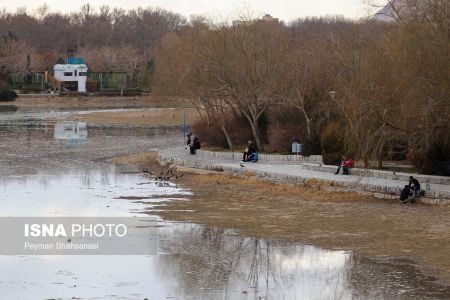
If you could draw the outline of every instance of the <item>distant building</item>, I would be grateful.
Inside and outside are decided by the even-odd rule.
[[[232,25],[235,26],[250,25],[254,24],[254,21],[244,20],[233,20]]]
[[[61,88],[66,90],[82,92],[86,92],[86,88],[87,74],[88,69],[84,62],[82,58],[69,58],[66,64],[56,64],[54,67],[54,75],[55,79],[61,82]]]
[[[265,14],[262,18],[261,20],[267,22],[273,22],[278,23],[279,21],[279,19],[277,18],[272,17],[270,14]]]
[[[404,18],[413,11],[416,4],[407,0],[390,0],[387,4],[372,16],[372,19],[377,21],[384,22],[393,22],[400,18]]]
[[[233,27],[234,26],[251,25],[258,21],[269,22],[278,23],[280,19],[272,17],[270,14],[265,14],[261,19],[249,20],[234,20],[232,23]]]

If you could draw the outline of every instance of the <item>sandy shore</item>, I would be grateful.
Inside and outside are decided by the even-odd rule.
[[[202,171],[196,174],[194,170],[185,169],[180,171],[185,175],[178,179],[178,183],[192,190],[194,194],[191,201],[173,201],[161,203],[159,215],[166,219],[205,224],[211,227],[233,228],[240,234],[247,236],[278,239],[295,242],[309,243],[329,248],[357,251],[364,255],[380,259],[401,258],[410,263],[419,267],[428,274],[436,277],[446,284],[450,284],[450,260],[446,251],[450,248],[450,206],[416,205],[403,205],[395,201],[377,199],[350,193],[332,193],[266,182],[247,176],[240,176]],[[156,153],[145,153],[116,159],[116,163],[132,163],[158,174],[165,170],[155,161]]]
[[[93,97],[89,96],[85,97],[73,96],[74,97],[62,96],[41,96],[39,97],[18,97],[15,101],[9,102],[0,102],[0,105],[13,105],[20,109],[32,110],[33,109],[57,110],[90,109],[113,108],[142,107],[182,107],[185,105],[185,101],[180,98],[171,98],[147,96],[127,97]]]
[[[186,124],[191,125],[197,121],[200,117],[196,110],[192,108],[181,109],[173,108],[161,108],[155,109],[139,109],[127,111],[107,112],[95,112],[83,114],[70,115],[63,120],[71,120],[82,121],[90,123],[99,124],[128,125],[142,125],[167,126],[184,125],[184,114],[186,111]]]
[[[12,102],[0,102],[0,105],[14,105],[18,110],[35,111],[41,111],[64,110],[76,112],[87,111],[82,114],[78,113],[69,115],[62,118],[49,118],[50,121],[72,120],[88,122],[92,124],[115,125],[138,125],[169,126],[184,125],[184,115],[186,112],[186,124],[191,125],[195,123],[200,117],[196,109],[190,108],[184,108],[187,104],[184,99],[176,98],[168,98],[147,96],[135,97],[69,97],[49,96],[47,97],[25,98],[18,98]],[[96,112],[91,110],[117,110],[115,111],[100,111]],[[119,109],[125,109],[122,111],[117,111]]]

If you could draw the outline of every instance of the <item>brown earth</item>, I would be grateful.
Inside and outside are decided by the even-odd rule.
[[[98,124],[143,125],[156,125],[163,126],[184,125],[184,112],[186,112],[186,124],[190,125],[196,122],[200,117],[196,109],[190,108],[183,109],[181,108],[159,108],[157,109],[140,109],[127,111],[107,112],[97,112],[82,114],[71,115],[63,119],[66,120],[72,120],[81,121]]]
[[[171,98],[148,96],[126,97],[98,97],[88,96],[84,97],[78,96],[37,96],[35,97],[18,97],[14,102],[0,102],[0,105],[13,105],[20,109],[43,109],[47,110],[74,109],[90,109],[113,108],[142,107],[183,107],[185,100],[178,98]]]
[[[170,201],[162,203],[157,214],[165,219],[205,224],[212,227],[233,228],[239,234],[255,237],[276,239],[311,244],[328,248],[357,251],[364,255],[381,259],[398,257],[411,259],[428,274],[435,276],[445,284],[450,284],[450,260],[448,253],[450,246],[450,206],[442,206],[415,204],[405,205],[392,200],[383,200],[348,192],[334,193],[266,182],[252,177],[202,171],[198,173],[194,170],[178,168],[177,172],[181,172],[185,175],[178,179],[178,183],[191,190],[193,194],[190,201]],[[155,159],[155,153],[145,153],[117,159],[116,163],[133,163],[142,169],[151,170],[155,174],[165,171]]]
[[[0,105],[14,105],[20,110],[33,110],[37,111],[42,110],[48,111],[53,110],[72,110],[113,109],[131,108],[131,110],[118,111],[88,112],[81,114],[73,114],[58,120],[74,120],[100,124],[125,125],[158,125],[160,126],[183,125],[184,121],[184,112],[186,112],[186,124],[190,125],[196,122],[200,117],[196,109],[190,108],[184,108],[186,101],[180,98],[168,98],[148,96],[134,97],[70,97],[48,96],[44,97],[17,98],[14,102],[0,102]],[[55,121],[56,119],[49,118],[49,121]]]

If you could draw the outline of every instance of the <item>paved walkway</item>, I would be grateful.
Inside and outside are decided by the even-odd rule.
[[[159,154],[160,159],[164,161],[172,161],[176,164],[191,167],[204,169],[237,173],[243,173],[248,172],[253,173],[259,177],[276,181],[299,184],[322,185],[328,186],[328,188],[344,188],[373,193],[379,193],[397,198],[401,189],[407,182],[407,178],[408,174],[379,171],[365,171],[361,169],[355,169],[353,173],[360,174],[346,176],[333,174],[337,167],[322,165],[319,163],[311,163],[309,159],[293,161],[287,161],[283,160],[277,161],[260,161],[256,163],[244,163],[244,167],[241,167],[239,161],[229,159],[230,154],[213,153],[209,151],[201,151],[196,155],[190,155],[184,147],[177,147],[170,149],[162,150]],[[450,177],[430,176],[419,175],[422,186],[426,191],[426,197],[425,202],[443,202],[450,203]]]

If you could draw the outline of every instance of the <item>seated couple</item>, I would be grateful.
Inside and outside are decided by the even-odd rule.
[[[425,191],[421,189],[421,186],[418,180],[412,176],[410,176],[408,185],[405,185],[404,189],[402,190],[400,195],[400,199],[402,202],[406,202],[415,200],[415,198],[425,195]]]

